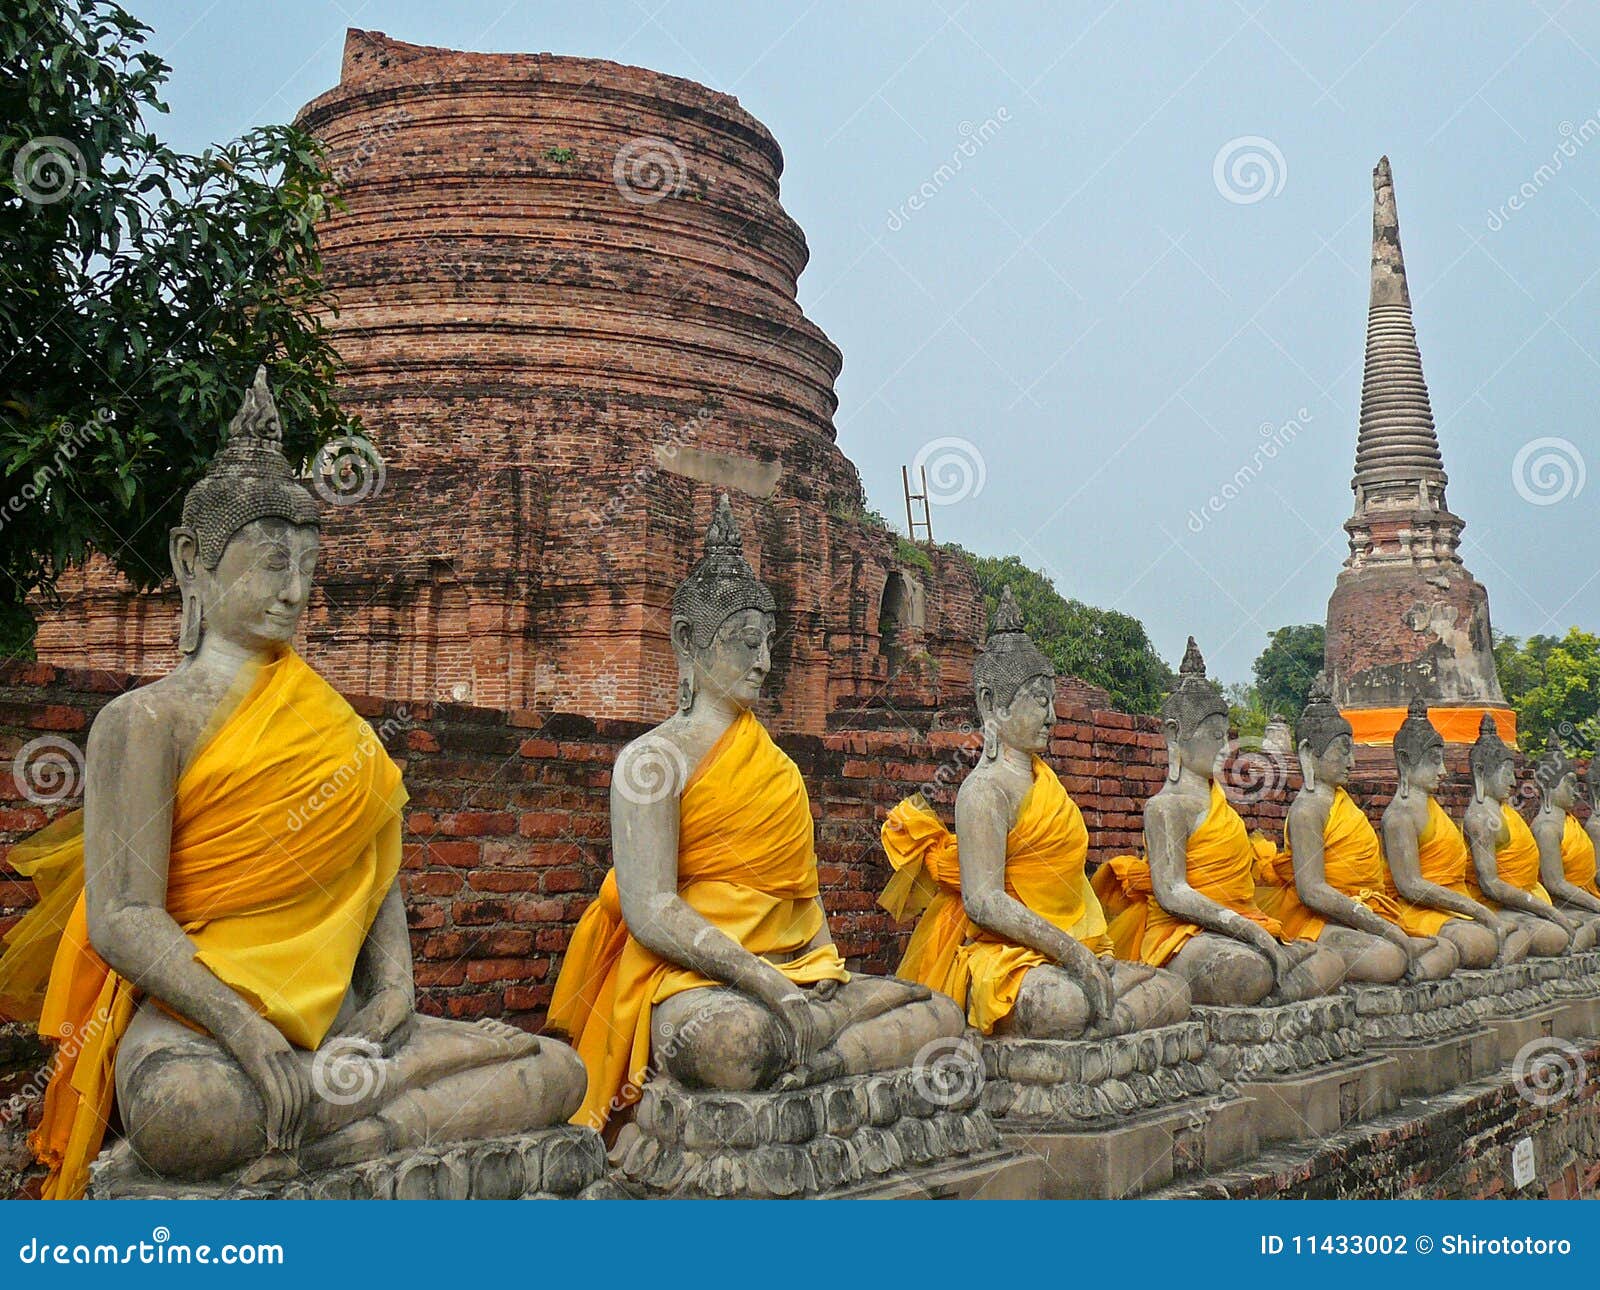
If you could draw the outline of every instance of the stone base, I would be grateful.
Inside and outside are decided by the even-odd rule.
[[[1496,1058],[1499,1066],[1512,1066],[1528,1045],[1541,1040],[1548,1040],[1558,1035],[1556,1025],[1560,1010],[1555,1007],[1546,1007],[1521,1016],[1492,1018],[1486,1023],[1494,1037]]]
[[[1206,1060],[1205,1024],[1192,1021],[1091,1041],[996,1037],[982,1041],[985,1081],[980,1102],[1009,1143],[1043,1159],[1044,1193],[1048,1198],[1115,1198],[1138,1194],[1209,1162],[1231,1162],[1256,1149],[1243,1098],[1222,1092],[1222,1078]]]
[[[1543,978],[1553,989],[1559,1010],[1555,1031],[1558,1038],[1581,1039],[1600,1036],[1600,951],[1590,951],[1583,954],[1538,960],[1536,964]]]
[[[1355,1003],[1358,1026],[1369,1053],[1395,1059],[1395,1088],[1400,1096],[1430,1096],[1486,1076],[1497,1067],[1497,1047],[1491,1032],[1484,1027],[1468,986],[1453,977],[1444,980],[1389,986],[1347,986],[1345,991]]]
[[[638,1134],[608,1179],[609,1194],[645,1198],[795,1198],[879,1195],[972,1194],[1038,1184],[1017,1173],[1024,1158],[1004,1145],[988,1114],[978,1104],[984,1073],[976,1044],[965,1040],[915,1068],[839,1079],[788,1091],[741,1093],[689,1090],[666,1076],[651,1080],[644,1088],[635,1121]]]
[[[1056,1132],[1024,1130],[1006,1134],[1006,1141],[1042,1160],[1042,1195],[1047,1199],[1118,1199],[1139,1195],[1180,1178],[1235,1164],[1256,1154],[1258,1142],[1251,1099],[1233,1095],[1182,1108],[1142,1112],[1106,1128]]]
[[[565,1126],[531,1133],[411,1150],[354,1165],[248,1186],[239,1183],[237,1173],[207,1182],[184,1182],[162,1178],[143,1169],[122,1139],[102,1152],[91,1166],[90,1199],[485,1199],[502,1200],[571,1198],[601,1179],[606,1163],[603,1143],[594,1130]]]
[[[1312,1072],[1272,1080],[1236,1081],[1237,1089],[1255,1102],[1251,1113],[1261,1144],[1323,1138],[1346,1126],[1387,1113],[1399,1104],[1397,1063],[1390,1057],[1371,1056],[1335,1062]]]
[[[831,1197],[818,1196],[814,1198],[922,1200],[1038,1200],[1042,1194],[1042,1164],[1037,1156],[1004,1145],[1000,1150],[945,1167],[936,1166],[909,1171],[904,1175],[836,1193]]]
[[[1349,994],[1339,994],[1298,1003],[1255,1007],[1196,1007],[1193,1014],[1205,1025],[1207,1062],[1228,1082],[1284,1079],[1315,1072],[1333,1062],[1363,1057],[1366,1045],[1359,1028],[1355,1001]]]
[[[1493,1031],[1481,1024],[1470,1029],[1430,1043],[1374,1045],[1368,1050],[1375,1056],[1387,1057],[1395,1061],[1394,1084],[1400,1098],[1433,1096],[1484,1078],[1500,1068],[1498,1041]]]

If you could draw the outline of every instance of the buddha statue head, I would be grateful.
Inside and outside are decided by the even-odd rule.
[[[170,530],[169,553],[182,601],[181,651],[193,655],[207,631],[252,652],[288,644],[308,601],[318,545],[318,508],[314,497],[298,484],[283,450],[281,425],[264,366],[260,367],[228,429],[227,440],[202,477],[185,495],[180,525]]]
[[[1473,779],[1475,800],[1481,803],[1489,799],[1504,803],[1509,796],[1515,779],[1516,765],[1516,753],[1502,741],[1492,714],[1486,712],[1482,718],[1478,737],[1470,750],[1469,765]]]
[[[1444,740],[1429,718],[1426,701],[1419,695],[1411,700],[1406,717],[1394,736],[1393,747],[1399,779],[1398,795],[1402,800],[1407,799],[1413,787],[1425,796],[1435,793],[1445,773]]]
[[[1542,808],[1563,814],[1570,811],[1576,803],[1578,795],[1578,771],[1558,743],[1554,743],[1538,760],[1535,769],[1535,780],[1540,793]]]
[[[1192,635],[1180,665],[1177,684],[1160,709],[1168,756],[1167,780],[1176,784],[1185,768],[1207,780],[1212,778],[1229,739],[1229,708],[1220,688],[1206,677],[1204,660]]]
[[[671,640],[679,671],[678,711],[688,713],[700,694],[716,695],[742,710],[755,704],[771,664],[771,646],[775,625],[775,600],[767,587],[758,580],[744,555],[739,531],[727,494],[720,496],[706,536],[704,556],[674,592],[671,602]]]
[[[1591,752],[1585,779],[1587,794],[1591,809],[1591,818],[1597,818],[1594,813],[1600,810],[1600,755]]]
[[[994,760],[1003,745],[1032,754],[1042,753],[1048,746],[1054,716],[1055,668],[1024,630],[1021,613],[1009,586],[1003,589],[985,647],[974,662],[973,683],[977,707],[984,734],[984,758]]]
[[[1336,789],[1346,784],[1354,767],[1353,726],[1344,717],[1335,703],[1325,674],[1319,672],[1309,688],[1307,702],[1297,724],[1297,750],[1305,788],[1312,791],[1321,783]]]

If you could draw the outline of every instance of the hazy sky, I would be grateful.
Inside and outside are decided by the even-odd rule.
[[[933,508],[934,536],[1045,568],[1065,594],[1139,616],[1170,663],[1192,631],[1221,678],[1243,680],[1272,627],[1320,620],[1345,553],[1367,299],[1372,165],[1390,155],[1422,353],[1469,568],[1488,586],[1495,626],[1517,634],[1600,628],[1595,510],[1600,494],[1595,395],[1600,360],[1600,7],[1581,0],[1512,3],[955,5],[450,2],[399,0],[123,0],[155,30],[153,47],[172,64],[170,140],[194,148],[291,115],[337,79],[345,28],[358,25],[424,44],[603,57],[685,76],[734,95],[775,134],[786,156],[781,198],[812,248],[799,300],[845,355],[836,428],[877,509],[903,528],[899,469],[948,439],[942,489],[964,496]]]

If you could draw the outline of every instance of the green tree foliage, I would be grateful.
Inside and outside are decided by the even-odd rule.
[[[986,557],[964,552],[972,562],[984,594],[987,614],[993,616],[1003,587],[1010,586],[1031,636],[1062,674],[1075,676],[1107,689],[1115,706],[1124,712],[1153,713],[1171,687],[1173,675],[1154,650],[1140,621],[1123,613],[1095,608],[1063,597],[1045,574],[1026,567],[1017,556]]]
[[[319,444],[349,425],[333,399],[336,357],[318,317],[326,306],[314,227],[328,207],[330,179],[314,139],[290,127],[268,126],[194,157],[172,150],[147,129],[169,68],[145,47],[148,29],[108,0],[10,0],[0,12],[0,375],[0,637],[12,646],[32,633],[25,598],[51,594],[59,575],[93,550],[104,553],[139,587],[154,585],[168,574],[167,531],[177,520],[183,494],[212,456],[258,362],[268,361],[291,459],[303,463]]]
[[[1523,640],[1497,633],[1494,652],[1499,679],[1506,698],[1518,715],[1519,744],[1528,752],[1542,752],[1554,737],[1570,752],[1588,754],[1600,743],[1600,636],[1572,627],[1564,637],[1535,635]]]
[[[1257,706],[1267,715],[1280,714],[1292,723],[1297,720],[1305,705],[1311,683],[1322,669],[1324,660],[1325,628],[1321,623],[1282,627],[1271,633],[1267,647],[1253,663]]]

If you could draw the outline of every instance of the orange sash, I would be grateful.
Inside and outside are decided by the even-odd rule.
[[[1281,925],[1255,903],[1257,852],[1242,818],[1227,800],[1220,786],[1213,780],[1208,813],[1190,835],[1186,844],[1187,882],[1199,894],[1258,923],[1280,940],[1286,939]],[[1117,957],[1163,967],[1203,928],[1178,919],[1159,905],[1151,887],[1148,858],[1114,857],[1097,871],[1092,885],[1110,920],[1109,931]]]
[[[956,840],[919,795],[899,803],[881,829],[884,848],[896,872],[879,903],[898,919],[923,913],[896,974],[950,995],[967,1009],[969,1021],[986,1035],[1013,1010],[1027,971],[1053,961],[1030,948],[1005,941],[967,919],[962,902]],[[1104,914],[1084,872],[1089,836],[1080,811],[1054,772],[1043,760],[1033,757],[1033,780],[1006,840],[1005,891],[1015,899],[1098,954],[1111,952]]]
[[[1539,880],[1540,864],[1538,844],[1530,828],[1520,813],[1508,803],[1501,802],[1501,812],[1508,839],[1498,847],[1496,853],[1496,870],[1502,881],[1537,898],[1546,904],[1552,904],[1550,896]],[[1475,867],[1468,866],[1467,885],[1472,897],[1493,910],[1501,907],[1483,894],[1477,880]]]
[[[1597,865],[1595,844],[1585,828],[1572,813],[1565,816],[1561,848],[1564,875],[1569,882],[1589,894],[1600,898],[1600,889],[1596,882]]]
[[[407,799],[399,771],[365,721],[292,650],[242,677],[214,720],[215,731],[203,741],[176,785],[165,907],[195,946],[195,957],[301,1048],[315,1049],[325,1037],[348,990],[358,953],[400,866],[401,809]],[[49,1170],[45,1198],[81,1197],[112,1112],[116,1050],[141,993],[103,961],[89,943],[84,895],[82,818],[77,811],[15,849],[9,863],[39,886],[42,901],[9,933],[0,966],[0,1011],[14,1019],[37,1019],[41,1035],[56,1042],[55,1063],[45,1097],[43,1122],[29,1142]]]
[[[747,709],[729,726],[690,777],[679,800],[678,894],[689,906],[752,953],[769,957],[786,977],[799,984],[850,979],[832,939],[806,950],[827,929],[818,899],[819,887],[809,799],[799,770]],[[603,1129],[615,1114],[636,1101],[650,1072],[650,1023],[653,1006],[685,990],[723,984],[661,958],[633,938],[623,918],[614,867],[577,925],[556,984],[549,1014],[550,1028],[569,1035],[589,1074],[587,1096],[572,1122]]]

